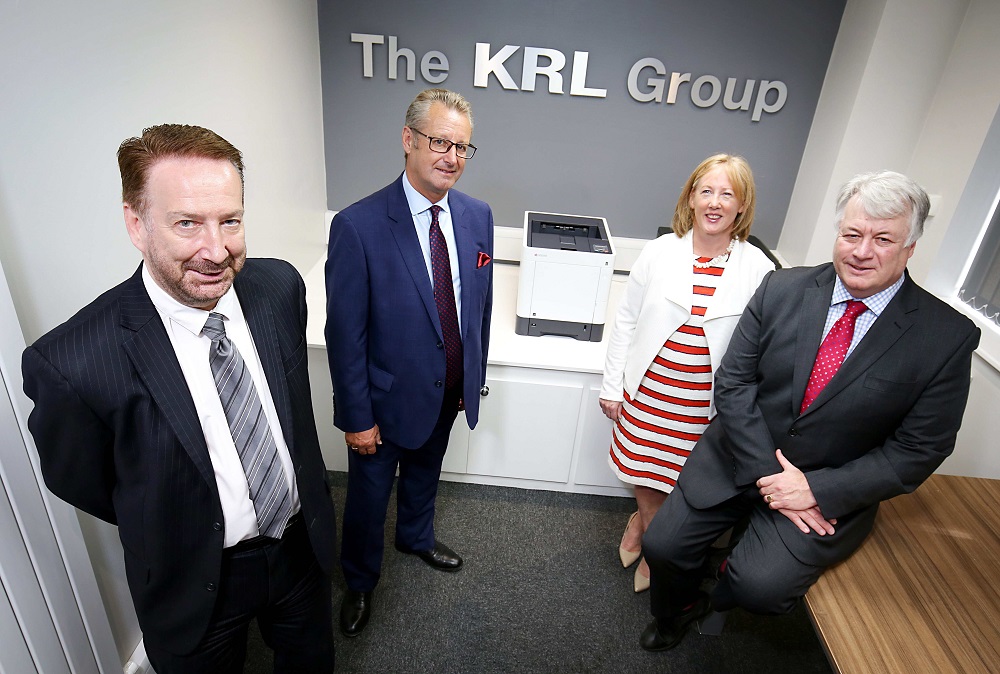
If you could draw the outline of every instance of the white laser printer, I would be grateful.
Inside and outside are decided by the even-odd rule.
[[[516,334],[533,336],[550,335],[568,336],[583,341],[601,341],[615,260],[615,250],[605,218],[526,211],[525,216],[520,264],[515,329]]]

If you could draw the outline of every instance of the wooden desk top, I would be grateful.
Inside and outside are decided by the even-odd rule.
[[[851,674],[871,672],[917,674],[925,672],[1000,672],[1000,480],[934,475],[915,492],[882,503],[873,534],[851,558],[827,571],[808,593],[805,601],[835,671]]]

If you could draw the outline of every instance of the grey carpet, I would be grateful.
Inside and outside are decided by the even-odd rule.
[[[346,639],[335,629],[337,672],[523,672],[527,673],[574,672],[753,673],[830,673],[830,668],[803,606],[782,617],[758,617],[738,610],[730,612],[723,635],[711,638],[692,631],[676,649],[666,653],[646,653],[638,647],[639,634],[650,619],[647,594],[635,595],[632,590],[632,571],[621,568],[616,548],[634,502],[629,499],[441,482],[437,503],[436,536],[463,556],[466,565],[453,575],[433,570],[416,557],[400,554],[392,548],[395,501],[390,502],[383,576],[375,593],[372,620],[359,638]],[[246,671],[252,674],[271,672],[271,655],[253,630]],[[339,518],[346,490],[346,473],[331,473]],[[332,581],[335,625],[345,583],[338,569]]]

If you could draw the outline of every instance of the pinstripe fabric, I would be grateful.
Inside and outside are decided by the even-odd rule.
[[[28,421],[47,487],[60,498],[97,517],[118,525],[129,585],[141,629],[151,639],[176,652],[186,652],[196,645],[211,617],[221,574],[225,524],[215,476],[195,406],[163,323],[146,292],[138,269],[130,279],[102,295],[64,324],[52,330],[23,353],[24,390],[36,404]],[[312,408],[305,337],[306,308],[303,280],[293,266],[277,260],[248,259],[234,284],[276,408],[292,461],[303,514],[314,554],[325,572],[334,564],[336,547],[335,524]]]
[[[694,268],[691,315],[688,321],[669,336],[648,368],[633,398],[626,391],[621,414],[614,427],[610,456],[611,468],[621,480],[670,493],[673,489],[678,476],[692,450],[709,422],[708,414],[712,392],[712,372],[708,344],[703,327],[708,301],[713,296],[724,269],[722,265],[706,268]],[[698,258],[703,263],[709,258]]]
[[[227,420],[246,476],[251,498],[254,504],[260,534],[279,539],[291,514],[291,498],[272,433],[250,374],[238,350],[226,335],[222,314],[211,312],[202,332],[213,341],[209,356],[211,368]]]

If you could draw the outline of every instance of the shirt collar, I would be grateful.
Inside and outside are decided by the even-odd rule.
[[[182,304],[162,289],[152,277],[144,262],[142,270],[142,278],[146,291],[158,312],[163,316],[180,325],[197,336],[201,334],[210,312],[202,309],[187,306]],[[212,312],[219,313],[228,318],[232,318],[236,299],[234,287],[231,286],[224,296],[219,300]]]
[[[838,275],[835,279],[835,286],[831,300],[831,306],[844,302],[853,300],[863,302],[867,308],[878,316],[889,302],[893,298],[900,288],[905,278],[905,272],[897,281],[887,288],[862,300],[858,300],[851,295]]]
[[[402,184],[405,196],[407,200],[412,217],[428,210],[434,204],[415,189],[409,181],[404,169]],[[435,204],[439,206],[446,212],[450,212],[448,205],[448,193],[444,197]]]

